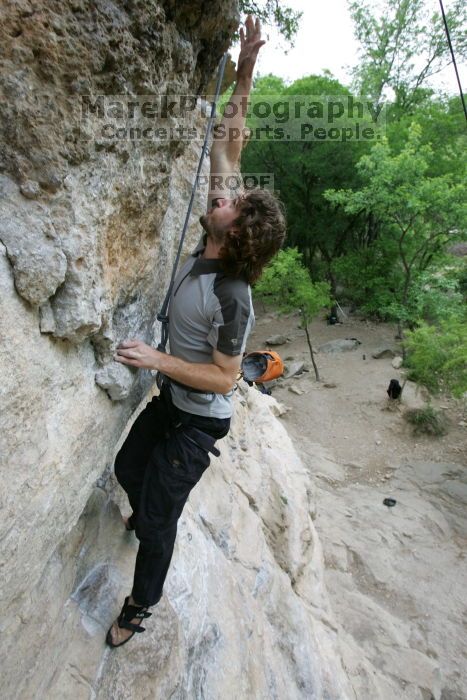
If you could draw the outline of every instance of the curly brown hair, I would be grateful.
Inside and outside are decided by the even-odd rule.
[[[219,254],[223,269],[227,275],[238,277],[244,277],[251,285],[259,279],[265,266],[283,245],[286,233],[286,222],[284,205],[274,194],[267,190],[256,188],[246,192],[239,200],[238,206],[241,214],[235,219],[234,224],[238,229],[226,232],[224,242]]]

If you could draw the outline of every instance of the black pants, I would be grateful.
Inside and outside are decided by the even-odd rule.
[[[210,463],[209,452],[220,454],[214,446],[216,441],[228,434],[231,418],[223,419],[199,416],[182,411],[173,405],[169,387],[165,385],[159,396],[152,399],[136,419],[115,461],[115,473],[119,482],[127,493],[133,512],[131,520],[140,543],[136,560],[132,593],[133,599],[139,604],[149,607],[159,602],[173,553],[177,530],[177,523],[191,490],[198,482]]]

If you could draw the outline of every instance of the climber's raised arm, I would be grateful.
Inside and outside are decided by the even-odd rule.
[[[248,15],[245,22],[245,30],[240,27],[240,52],[237,64],[236,80],[235,87],[229,102],[225,106],[222,121],[214,128],[213,142],[210,154],[211,173],[208,200],[208,210],[212,205],[212,200],[218,197],[226,197],[225,190],[222,184],[225,178],[232,174],[238,174],[240,170],[240,157],[243,145],[248,98],[251,90],[254,68],[259,50],[266,42],[261,39],[261,29],[259,20],[254,21],[251,15]]]

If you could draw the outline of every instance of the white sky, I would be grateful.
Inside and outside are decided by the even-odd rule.
[[[256,74],[264,75],[270,72],[289,80],[294,80],[307,74],[318,73],[327,68],[344,84],[350,84],[350,75],[346,69],[358,62],[358,44],[353,34],[353,26],[347,7],[347,0],[287,0],[287,4],[295,10],[303,11],[300,27],[294,41],[294,48],[289,50],[288,54],[284,54],[285,42],[274,29],[266,28],[264,34],[268,42],[260,51]],[[451,94],[459,92],[453,65],[452,64],[432,79],[432,87],[442,89]],[[465,66],[460,65],[456,55],[463,90],[467,88],[467,71]],[[439,9],[438,0],[426,0],[428,9]],[[451,5],[449,0],[444,0],[445,12]]]

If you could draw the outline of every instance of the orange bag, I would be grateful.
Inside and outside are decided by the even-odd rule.
[[[284,364],[281,358],[277,352],[270,350],[262,350],[251,352],[244,356],[241,367],[244,379],[248,382],[267,382],[282,376],[284,372]]]

